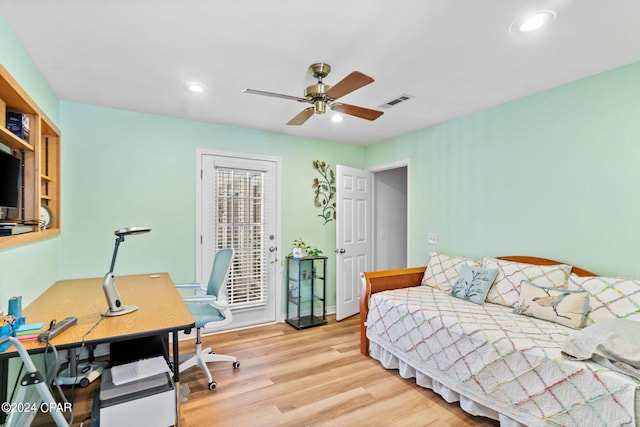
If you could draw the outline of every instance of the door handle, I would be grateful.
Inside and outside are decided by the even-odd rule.
[[[267,250],[272,253],[277,251],[277,247],[273,246],[272,246]]]
[[[336,254],[342,254],[346,252],[345,249],[341,248],[338,249],[338,247],[335,251]]]

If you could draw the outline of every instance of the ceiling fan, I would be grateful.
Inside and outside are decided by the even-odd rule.
[[[323,79],[332,71],[330,65],[325,63],[314,63],[308,68],[312,75],[318,80],[316,84],[308,86],[304,92],[304,97],[299,97],[245,88],[244,93],[255,94],[292,100],[314,105],[305,109],[290,120],[287,124],[297,126],[304,124],[313,114],[325,114],[327,105],[331,110],[372,121],[381,116],[383,112],[338,102],[336,100],[362,87],[372,83],[374,79],[358,71],[354,71],[333,86],[323,83]]]

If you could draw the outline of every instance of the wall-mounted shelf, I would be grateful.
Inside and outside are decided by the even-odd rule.
[[[15,135],[5,128],[0,126],[0,142],[6,146],[20,150],[33,151],[34,147],[27,142],[20,138]]]
[[[15,135],[4,127],[0,125],[0,143],[11,150],[13,154],[24,158],[23,190],[20,209],[25,222],[37,222],[40,217],[40,209],[43,204],[47,206],[52,213],[53,221],[49,228],[42,230],[35,224],[32,232],[10,236],[0,236],[0,249],[56,236],[60,234],[60,131],[56,126],[12,77],[4,67],[0,64],[0,105],[5,106],[7,111],[16,111],[29,115],[30,121],[29,141],[26,141]],[[5,114],[4,109],[0,114]]]

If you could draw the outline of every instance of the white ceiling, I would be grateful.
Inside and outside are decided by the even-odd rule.
[[[251,129],[356,144],[376,142],[640,60],[640,0],[329,0],[319,1],[297,0],[92,0],[1,0],[0,9],[60,99]],[[416,98],[385,111],[384,116],[373,122],[347,116],[342,123],[332,123],[329,115],[315,115],[301,127],[285,126],[286,122],[308,105],[287,100],[241,93],[245,87],[301,97],[305,87],[315,82],[307,67],[314,62],[330,63],[333,72],[323,81],[333,85],[355,69],[373,77],[375,82],[340,99],[346,103],[373,108],[405,93]],[[510,34],[509,25],[524,14],[543,9],[552,9],[558,16],[546,29],[526,36]],[[184,81],[202,81],[209,90],[197,96],[184,90]]]

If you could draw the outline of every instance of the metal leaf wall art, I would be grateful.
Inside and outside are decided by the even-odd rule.
[[[318,171],[321,176],[320,178],[314,178],[312,185],[314,192],[314,206],[323,210],[318,216],[324,219],[324,224],[336,219],[336,200],[335,202],[336,183],[335,174],[330,165],[323,161],[316,160],[312,162],[313,167]]]

